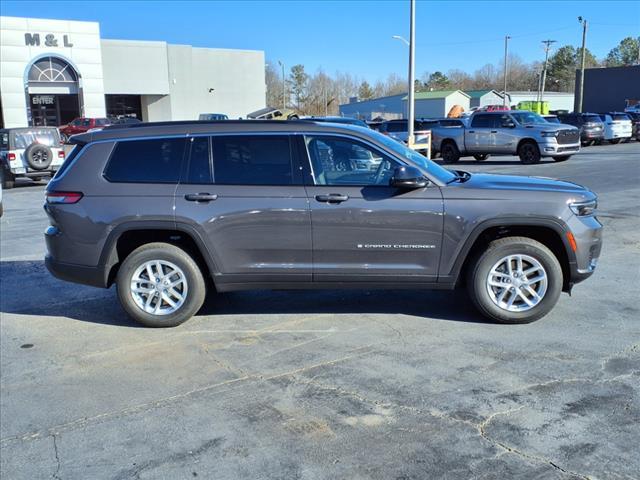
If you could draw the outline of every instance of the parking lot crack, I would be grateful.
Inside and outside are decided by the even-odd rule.
[[[521,410],[526,406],[522,405],[516,408],[496,412],[490,415],[481,423],[476,426],[482,438],[506,452],[517,455],[529,461],[537,463],[544,463],[563,473],[585,480],[592,480],[589,476],[568,470],[560,466],[552,460],[539,456],[526,453],[514,447],[508,445],[496,439],[491,437],[487,434],[486,429],[491,422],[497,417],[510,415]]]
[[[61,480],[61,478],[59,474],[61,467],[57,443],[57,438],[55,434],[51,435],[53,442],[54,453],[56,464],[56,468],[52,475],[52,478],[57,480]]]

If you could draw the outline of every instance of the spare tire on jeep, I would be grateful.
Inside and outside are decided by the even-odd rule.
[[[53,153],[51,149],[43,144],[33,143],[25,150],[24,155],[28,165],[35,170],[43,170],[49,167],[53,159]]]

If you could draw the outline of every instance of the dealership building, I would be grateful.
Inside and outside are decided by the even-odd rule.
[[[265,60],[263,51],[199,48],[186,45],[174,45],[159,41],[108,40],[100,37],[99,23],[10,17],[0,17],[0,127],[20,127],[32,125],[63,125],[77,117],[133,116],[144,121],[189,120],[197,119],[200,113],[224,113],[231,118],[244,117],[249,113],[265,106]]]

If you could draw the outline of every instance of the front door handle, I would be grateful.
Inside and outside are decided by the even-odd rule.
[[[348,200],[349,199],[348,195],[339,194],[331,193],[333,194],[323,195],[316,195],[315,198],[318,202],[333,203],[340,203]]]
[[[497,130],[491,130],[490,133],[497,133]]]
[[[198,193],[194,194],[186,194],[184,198],[188,201],[200,202],[207,203],[211,201],[215,201],[218,197],[218,195],[216,194],[202,193]]]
[[[466,133],[475,133],[475,131],[474,130],[470,130]]]

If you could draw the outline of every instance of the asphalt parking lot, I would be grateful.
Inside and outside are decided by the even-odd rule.
[[[139,328],[119,308],[114,290],[97,290],[52,279],[43,266],[45,217],[42,207],[44,185],[25,184],[4,193],[5,213],[1,220],[0,307],[1,410],[0,455],[3,479],[197,478],[228,479],[395,479],[640,478],[640,470],[640,188],[640,142],[591,147],[566,162],[523,166],[512,156],[478,163],[465,157],[458,166],[463,169],[554,177],[583,184],[600,194],[600,221],[606,225],[604,250],[594,277],[563,296],[551,314],[536,323],[511,327],[482,321],[462,292],[383,291],[243,292],[211,297],[199,315],[179,328],[159,330]]]

